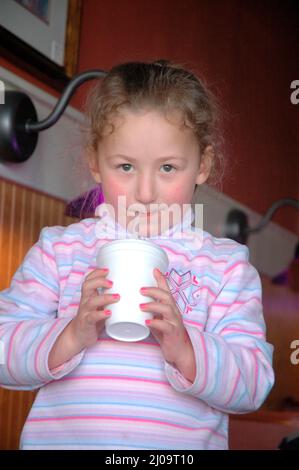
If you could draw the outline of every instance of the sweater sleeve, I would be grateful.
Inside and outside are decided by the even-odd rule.
[[[194,396],[206,402],[209,406],[227,413],[244,413],[254,411],[262,405],[274,383],[274,375],[272,364],[273,346],[266,341],[261,295],[261,282],[257,271],[248,261],[248,247],[239,244],[232,252],[226,267],[219,293],[210,306],[205,331],[200,331],[197,327],[186,325],[194,350],[196,359],[196,377],[194,383],[187,381],[171,364],[165,363],[166,374],[170,383],[177,391]]]
[[[85,352],[83,351],[64,364],[50,371],[48,365],[48,356],[56,340],[72,318],[58,318],[57,314],[60,294],[59,281],[55,257],[51,241],[51,234],[55,227],[44,227],[41,232],[38,242],[28,251],[21,265],[13,276],[10,287],[0,292],[0,335],[1,349],[0,374],[0,385],[6,388],[17,390],[30,390],[38,388],[53,380],[58,379],[72,371],[80,362]]]

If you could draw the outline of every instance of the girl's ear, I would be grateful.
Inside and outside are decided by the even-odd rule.
[[[101,177],[98,166],[97,156],[95,152],[93,151],[87,151],[87,159],[90,172],[95,182],[100,183],[101,181]]]
[[[212,166],[212,164],[215,154],[214,149],[212,145],[208,145],[205,149],[201,156],[201,160],[199,169],[198,174],[196,180],[196,184],[199,185],[203,184],[208,178],[210,174]]]

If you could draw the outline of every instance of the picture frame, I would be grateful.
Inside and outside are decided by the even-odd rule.
[[[65,24],[61,25],[61,17],[60,20],[60,28],[65,28],[64,53],[62,55],[60,50],[61,60],[54,60],[48,57],[33,45],[30,38],[27,42],[14,34],[11,24],[12,22],[6,19],[10,15],[1,15],[0,28],[0,55],[13,64],[26,71],[56,90],[61,92],[70,80],[76,73],[77,69],[79,46],[81,17],[82,9],[82,0],[65,0],[67,3],[67,8],[64,20]],[[13,8],[20,8],[19,15],[23,15],[24,9],[24,21],[33,15],[22,5],[13,0],[12,3]],[[38,25],[38,21],[43,19],[35,17],[32,23]],[[32,38],[37,36],[37,31],[33,31]],[[32,24],[30,24],[27,28],[32,28]],[[56,15],[52,21],[55,21]],[[26,28],[26,24],[22,29]]]

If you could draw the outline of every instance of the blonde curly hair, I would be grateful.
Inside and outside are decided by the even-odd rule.
[[[153,109],[164,113],[165,117],[170,116],[173,111],[180,111],[183,118],[183,124],[192,128],[198,140],[201,155],[209,144],[213,147],[213,159],[208,182],[212,184],[221,183],[224,172],[224,158],[222,148],[223,139],[220,131],[219,106],[214,95],[209,90],[205,84],[197,76],[180,65],[164,60],[159,60],[150,63],[140,62],[129,62],[117,65],[111,69],[103,79],[97,80],[87,96],[85,103],[85,114],[87,121],[86,126],[81,129],[85,136],[84,147],[88,155],[96,153],[98,143],[108,131],[112,133],[115,127],[114,120],[118,113],[124,108],[132,110]]]

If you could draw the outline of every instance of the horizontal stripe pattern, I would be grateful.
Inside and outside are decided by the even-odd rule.
[[[97,237],[95,228],[97,220],[90,218],[66,227],[44,227],[38,241],[28,252],[12,280],[10,287],[0,293],[0,337],[4,343],[5,363],[0,368],[0,382],[4,387],[16,390],[40,388],[23,430],[20,445],[21,449],[225,449],[228,445],[228,414],[250,412],[260,407],[272,387],[274,379],[272,365],[273,347],[266,340],[261,300],[261,286],[258,273],[248,260],[248,248],[231,240],[216,238],[203,231],[203,243],[198,250],[181,239],[153,239],[167,253],[170,263],[167,273],[167,281],[180,311],[195,352],[197,373],[194,383],[190,383],[175,367],[164,360],[160,347],[153,335],[138,343],[125,343],[112,340],[103,330],[96,345],[85,350],[55,370],[49,371],[47,359],[55,341],[77,312],[80,301],[82,284],[86,276],[96,268],[96,252],[109,239]]]

